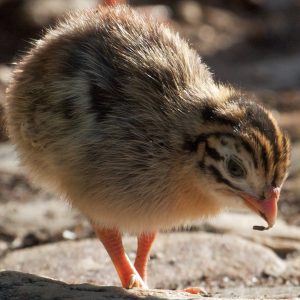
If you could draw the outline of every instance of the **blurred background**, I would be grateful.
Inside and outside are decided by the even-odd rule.
[[[206,274],[197,279],[202,285],[222,287],[233,286],[242,283],[248,285],[275,284],[300,285],[300,117],[300,0],[184,0],[162,1],[131,0],[129,4],[167,24],[180,32],[199,53],[215,75],[217,80],[231,84],[250,93],[254,100],[259,102],[271,109],[281,125],[289,134],[293,143],[292,162],[288,179],[283,189],[280,205],[278,230],[271,233],[253,233],[251,228],[254,224],[252,219],[241,219],[237,216],[230,215],[221,219],[193,225],[189,231],[204,231],[216,234],[230,234],[240,236],[271,249],[277,257],[294,269],[294,273],[282,276],[261,273],[244,278],[237,278],[222,276],[210,278]],[[21,263],[16,265],[8,256],[24,248],[30,248],[38,245],[55,243],[64,240],[79,240],[92,237],[93,233],[87,221],[75,210],[71,209],[56,196],[40,189],[28,179],[20,167],[12,146],[7,139],[2,121],[0,142],[0,268],[14,269],[34,272]],[[14,67],[13,63],[30,47],[32,41],[41,37],[45,29],[53,24],[67,11],[80,8],[96,8],[102,1],[90,0],[0,0],[0,113],[2,118],[5,90]],[[183,283],[169,284],[153,284],[157,287],[177,288]],[[240,229],[245,225],[245,230],[236,230],[234,222],[238,222]],[[153,255],[152,260],[159,259],[159,255]]]

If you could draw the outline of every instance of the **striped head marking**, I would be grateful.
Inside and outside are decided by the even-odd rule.
[[[249,102],[243,102],[243,106],[238,100],[227,105],[229,107],[206,110],[203,117],[207,130],[194,139],[190,151],[195,153],[195,165],[199,174],[212,189],[221,206],[230,207],[242,203],[249,207],[264,218],[268,223],[270,227],[274,224],[277,212],[277,203],[282,185],[287,175],[290,156],[289,141],[279,128],[276,122],[268,111],[255,103]]]

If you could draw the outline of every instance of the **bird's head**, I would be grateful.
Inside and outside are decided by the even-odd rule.
[[[245,101],[239,98],[225,103],[221,106],[208,105],[202,108],[201,115],[204,130],[190,144],[186,143],[186,148],[192,150],[196,153],[194,161],[198,172],[210,188],[221,207],[246,206],[265,219],[270,227],[274,225],[277,214],[277,203],[282,185],[286,177],[290,158],[290,151],[289,142],[270,113],[256,103]]]

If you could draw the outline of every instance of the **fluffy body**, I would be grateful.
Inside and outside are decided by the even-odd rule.
[[[206,66],[184,40],[163,25],[144,18],[126,7],[116,7],[75,13],[69,16],[46,34],[19,62],[9,89],[6,113],[9,134],[15,143],[22,162],[38,181],[50,186],[63,195],[89,218],[100,226],[138,233],[173,227],[195,218],[210,216],[242,199],[229,191],[221,194],[227,177],[224,163],[233,151],[244,160],[250,172],[247,183],[237,180],[235,187],[257,196],[263,195],[265,185],[281,186],[286,174],[289,158],[289,145],[270,113],[231,88],[216,84]]]

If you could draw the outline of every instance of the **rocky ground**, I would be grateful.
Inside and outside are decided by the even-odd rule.
[[[300,6],[298,1],[263,0],[259,1],[216,1],[172,1],[132,1],[133,4],[146,3],[147,7],[140,8],[180,31],[201,54],[214,72],[217,79],[228,82],[249,92],[255,100],[261,102],[272,110],[282,126],[288,131],[293,143],[292,162],[289,177],[284,187],[280,203],[280,218],[274,229],[264,232],[253,231],[251,226],[263,223],[260,219],[252,215],[228,212],[215,219],[197,223],[173,233],[162,233],[154,245],[149,266],[149,284],[151,288],[168,289],[180,289],[192,285],[204,287],[213,297],[226,298],[245,298],[294,299],[300,296],[300,91],[300,51],[299,20]],[[115,272],[106,253],[94,236],[89,224],[81,214],[56,196],[42,190],[29,180],[20,167],[12,146],[2,130],[0,148],[0,270],[8,270],[0,272],[0,299],[106,299],[114,297],[120,299],[135,299],[140,296],[149,299],[193,299],[184,294],[152,290],[146,293],[141,291],[128,292],[118,288],[106,287],[110,285],[119,285]],[[50,24],[67,9],[76,6],[95,6],[97,1],[10,1],[0,1],[0,102],[4,103],[4,91],[13,68],[12,63],[27,46],[31,38],[38,37],[42,27]],[[135,255],[135,239],[129,236],[124,241],[130,257]]]

